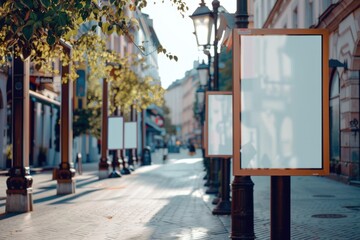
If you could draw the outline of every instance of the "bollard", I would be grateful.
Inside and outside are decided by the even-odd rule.
[[[77,165],[76,164],[76,168],[80,176],[82,173],[82,157],[81,153],[77,153],[76,157],[76,161],[75,161]]]

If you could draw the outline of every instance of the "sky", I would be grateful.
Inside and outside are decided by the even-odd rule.
[[[195,35],[193,34],[194,30],[193,22],[190,17],[199,5],[202,0],[184,0],[190,9],[182,16],[175,6],[170,5],[172,0],[164,0],[164,4],[161,0],[150,0],[147,7],[143,9],[143,12],[149,14],[149,16],[153,21],[153,25],[159,40],[163,47],[169,52],[178,57],[178,61],[170,60],[163,54],[158,55],[159,72],[161,80],[162,87],[166,89],[170,84],[178,79],[182,79],[185,75],[185,72],[192,69],[194,61],[201,60],[207,58],[202,51],[198,48]],[[230,13],[234,13],[236,10],[236,0],[220,0],[220,4]],[[205,0],[206,5],[212,11],[212,0]],[[155,1],[157,4],[152,4]]]

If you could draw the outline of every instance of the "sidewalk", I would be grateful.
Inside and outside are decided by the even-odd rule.
[[[5,214],[5,199],[0,200],[0,239],[92,239],[96,240],[101,239],[200,239],[228,239],[229,232],[220,218],[212,215],[209,206],[212,197],[204,194],[203,181],[204,172],[200,153],[192,157],[187,156],[185,151],[180,154],[171,154],[164,164],[155,152],[152,157],[153,161],[152,165],[137,168],[132,174],[113,179],[106,179],[99,181],[97,175],[97,163],[83,165],[84,175],[76,175],[76,193],[72,195],[56,196],[56,181],[51,181],[51,172],[44,172],[33,175],[34,182],[33,184],[34,212],[19,214]],[[0,181],[0,197],[5,197],[6,183],[6,176],[1,176]],[[229,220],[226,224],[229,226]]]
[[[214,196],[205,194],[203,165],[200,152],[191,158],[184,149],[180,154],[169,154],[168,160],[164,162],[159,151],[152,154],[153,165],[139,167],[130,175],[122,176],[121,178],[98,180],[97,171],[97,163],[83,164],[84,175],[76,175],[76,194],[61,196],[56,196],[56,181],[51,180],[52,172],[43,172],[33,175],[34,201],[34,212],[19,214],[5,214],[6,176],[0,176],[0,239],[18,240],[27,239],[75,239],[111,239],[130,240],[207,239],[221,240],[229,238],[231,227],[231,216],[214,216],[211,212],[215,206],[211,204]],[[322,239],[327,240],[360,239],[360,188],[343,184],[324,177],[291,177],[291,231],[292,239]],[[270,177],[251,177],[254,182],[254,214],[255,234],[257,239],[270,239]]]

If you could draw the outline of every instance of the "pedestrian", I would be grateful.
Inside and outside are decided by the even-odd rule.
[[[164,141],[163,150],[163,161],[165,161],[167,159],[168,151],[167,145]]]
[[[191,156],[195,155],[195,147],[193,143],[191,142],[189,146],[189,155]]]

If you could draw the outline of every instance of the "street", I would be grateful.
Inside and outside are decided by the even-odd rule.
[[[52,173],[48,171],[33,175],[33,192],[34,212],[19,214],[5,214],[6,176],[0,176],[0,239],[20,240],[25,239],[118,239],[123,240],[134,239],[217,239],[229,239],[231,228],[231,216],[214,216],[211,212],[214,207],[211,202],[214,196],[205,194],[203,164],[199,150],[195,156],[188,156],[185,149],[180,154],[170,154],[168,160],[162,162],[161,153],[153,153],[153,165],[138,167],[132,174],[118,178],[98,180],[97,171],[97,163],[83,163],[84,174],[76,176],[76,193],[71,195],[56,196],[56,181],[52,180]],[[360,239],[360,187],[351,186],[323,177],[291,177],[291,184],[291,231],[292,239]],[[255,184],[254,188],[255,234],[257,239],[270,239],[270,177],[252,177]]]

